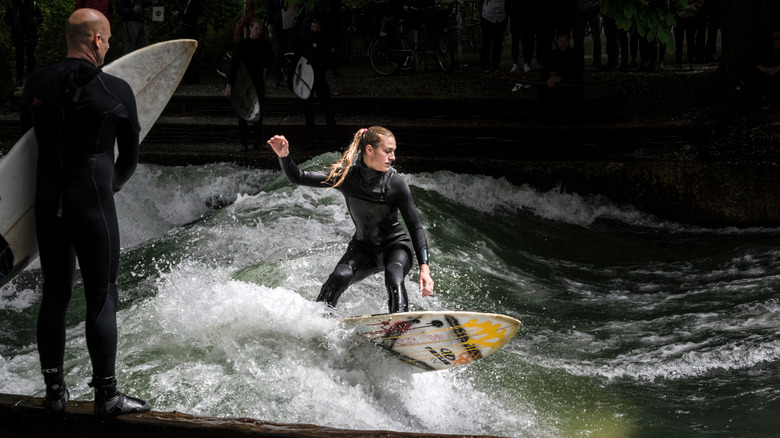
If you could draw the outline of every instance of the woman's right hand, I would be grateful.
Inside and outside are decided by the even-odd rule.
[[[280,135],[276,135],[267,141],[267,142],[272,148],[276,154],[280,157],[286,157],[289,153],[289,144],[287,140],[284,136]]]

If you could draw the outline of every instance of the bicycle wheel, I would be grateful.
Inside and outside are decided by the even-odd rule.
[[[465,32],[469,47],[474,50],[480,50],[482,41],[481,29],[480,25],[478,21],[472,20],[473,21],[466,25],[464,23]]]
[[[377,74],[384,75],[390,75],[397,72],[402,63],[403,51],[403,43],[400,37],[392,35],[382,35],[370,45],[368,53],[370,63],[373,69]]]
[[[436,57],[440,67],[445,73],[449,73],[453,71],[455,64],[455,55],[454,46],[449,35],[445,33],[438,34],[434,42]]]

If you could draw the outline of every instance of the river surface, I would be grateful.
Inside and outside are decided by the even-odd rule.
[[[601,199],[511,185],[506,180],[444,172],[405,175],[430,238],[435,295],[423,300],[417,292],[415,268],[408,280],[412,310],[467,310],[507,314],[524,322],[518,336],[499,352],[467,366],[441,372],[417,372],[340,328],[338,317],[385,312],[386,296],[380,275],[350,287],[332,316],[314,298],[342,253],[354,229],[338,191],[291,186],[278,172],[217,164],[194,167],[141,166],[117,198],[123,242],[120,272],[118,379],[122,391],[148,399],[156,410],[229,417],[251,417],[271,422],[306,423],[340,428],[521,437],[780,437],[780,229],[704,229],[668,222]],[[0,393],[44,395],[35,345],[35,320],[40,299],[40,271],[37,262],[0,290]],[[79,282],[69,311],[66,362],[67,382],[74,398],[92,399],[88,383],[91,371],[83,334],[83,290]],[[319,169],[337,158],[331,153],[305,165]]]

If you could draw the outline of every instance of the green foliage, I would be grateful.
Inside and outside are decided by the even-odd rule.
[[[72,11],[74,2],[70,0],[50,0],[45,2],[37,1],[43,16],[43,21],[39,29],[39,44],[36,52],[39,66],[47,65],[63,58],[66,52],[66,45],[64,35],[64,27],[68,17]],[[0,45],[3,51],[13,59],[14,50],[12,45],[9,27],[3,22],[0,26]],[[10,8],[11,0],[3,1],[3,14]]]
[[[204,0],[204,11],[199,23],[200,36],[198,61],[204,73],[214,71],[214,67],[223,54],[232,48],[234,27],[243,14],[244,8],[244,0],[222,0],[218,2]],[[39,67],[56,63],[64,58],[67,50],[64,34],[65,24],[73,9],[74,0],[39,0],[38,4],[45,19],[40,28],[40,37],[36,52]],[[173,11],[183,9],[187,0],[161,0],[160,4],[165,8],[164,20],[160,22],[151,21],[151,10],[147,14],[147,26],[151,42],[159,42],[175,38],[178,21],[172,15]],[[123,33],[123,21],[115,11],[112,27],[111,47],[107,55],[107,62],[120,57],[124,52]],[[11,44],[10,31],[4,22],[0,27],[0,50],[13,59],[14,50]],[[256,13],[264,15],[266,2],[262,0],[255,2]],[[10,0],[2,2],[4,12]],[[218,3],[220,7],[213,7],[214,3]]]
[[[678,2],[683,6],[687,6],[688,0],[680,0],[676,2],[669,0],[662,2],[662,6],[648,6],[637,0],[603,0],[603,14],[614,18],[618,27],[625,30],[636,29],[639,35],[651,41],[666,45],[667,51],[671,53],[675,52],[676,48],[671,29],[676,23],[674,16],[673,4]]]

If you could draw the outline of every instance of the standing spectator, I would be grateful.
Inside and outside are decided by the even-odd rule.
[[[236,47],[234,55],[231,59],[231,63],[224,92],[227,97],[231,95],[242,62],[249,72],[260,104],[261,115],[254,125],[253,149],[260,150],[263,143],[262,128],[263,123],[262,112],[265,102],[265,77],[268,70],[272,65],[274,57],[269,42],[264,36],[264,20],[255,17],[250,23],[250,30],[249,37],[240,41]],[[240,142],[241,140],[242,150],[248,150],[248,141],[247,137],[248,125],[247,121],[239,117]]]
[[[514,0],[524,12],[521,16],[522,40],[521,44],[523,52],[523,72],[530,72],[532,68],[534,53],[535,51],[537,65],[542,65],[545,55],[551,48],[551,44],[553,36],[553,30],[549,19],[544,15],[543,8],[543,2],[535,0]]]
[[[182,11],[176,10],[172,12],[172,16],[179,19],[176,33],[178,38],[198,39],[199,34],[197,26],[199,18],[203,11],[203,7],[200,0],[188,0],[183,10]]]
[[[310,134],[314,132],[315,123],[314,114],[314,95],[316,94],[325,113],[328,132],[331,141],[335,144],[336,140],[336,125],[329,85],[327,80],[326,71],[330,66],[334,49],[329,43],[318,17],[310,19],[310,30],[301,42],[299,53],[307,59],[313,70],[314,78],[310,96],[304,101],[305,122]]]
[[[272,35],[274,53],[275,57],[273,67],[273,82],[275,87],[281,85],[282,65],[286,53],[294,52],[300,40],[300,26],[301,16],[306,6],[306,0],[269,0],[268,9],[268,20]]]
[[[567,31],[559,31],[556,35],[556,48],[551,52],[548,60],[545,64],[543,69],[541,78],[544,83],[546,88],[552,89],[559,88],[563,86],[582,85],[583,81],[583,74],[582,65],[578,58],[577,51],[571,47],[570,42],[571,38]]]
[[[482,70],[485,72],[490,71],[498,71],[500,67],[502,47],[504,34],[507,22],[507,13],[505,0],[477,0],[477,8],[479,12],[482,35],[482,44],[480,56]]]
[[[585,48],[585,38],[586,28],[590,26],[592,40],[593,42],[593,60],[592,65],[595,70],[600,70],[602,63],[601,58],[602,54],[600,24],[600,17],[601,7],[599,2],[594,0],[578,0],[573,12],[574,18],[573,36],[574,40],[574,47],[580,54],[583,58],[584,64]]]
[[[16,55],[16,63],[17,87],[22,87],[24,77],[25,55],[27,58],[27,69],[29,74],[36,69],[36,62],[35,49],[38,43],[39,36],[38,31],[38,27],[43,21],[43,16],[36,2],[32,0],[13,0],[10,7],[6,12],[4,19],[11,29],[11,39]]]
[[[521,47],[522,47],[523,65],[522,70],[526,73],[530,72],[532,63],[534,50],[533,46],[534,42],[534,37],[533,20],[540,18],[533,15],[527,0],[506,0],[509,22],[511,41],[511,53],[513,65],[510,71],[512,73],[519,72]]]
[[[760,95],[762,100],[761,105],[763,109],[767,109],[774,104],[776,105],[780,103],[780,31],[775,31],[767,42],[762,44],[758,51],[758,58],[755,65],[755,69],[751,72],[752,76],[750,80],[752,87],[755,88]]]
[[[560,18],[559,0],[553,1],[545,1],[531,0],[530,8],[533,22],[534,36],[536,40],[536,58],[538,66],[542,68],[552,49],[555,39],[556,30],[559,26]]]
[[[113,13],[112,0],[75,0],[74,10],[82,8],[89,8],[94,9],[102,13],[109,21],[109,23],[113,23]]]
[[[567,30],[556,32],[556,47],[550,54],[542,69],[541,78],[543,84],[538,88],[539,96],[545,110],[555,112],[567,112],[579,109],[577,104],[581,101],[583,90],[583,68],[579,52],[570,46],[570,36]]]
[[[145,23],[145,8],[159,4],[159,0],[118,0],[117,5],[117,11],[124,21],[123,29],[124,55],[138,49],[149,45],[149,35]]]
[[[199,41],[198,21],[203,10],[203,7],[200,0],[188,0],[183,11],[173,11],[172,15],[179,19],[176,35],[179,38],[192,39]],[[183,84],[197,84],[200,82],[198,64],[198,55],[201,49],[196,47],[196,52],[187,69],[183,78]]]
[[[618,68],[618,60],[620,60],[620,70],[627,70],[629,63],[629,44],[628,31],[618,28],[617,24],[614,18],[609,16],[603,15],[603,21],[606,44],[606,49],[607,59],[606,70],[614,70]]]
[[[283,53],[279,53],[280,50],[280,36],[282,28],[282,18],[281,13],[283,0],[268,0],[266,18],[266,22],[275,58],[272,68],[273,84],[276,88],[281,82],[281,70],[283,57]],[[277,52],[279,54],[277,59]]]
[[[324,4],[323,11],[321,15],[322,19],[321,24],[328,43],[333,50],[329,64],[334,77],[340,77],[339,69],[339,55],[341,44],[344,38],[345,27],[344,18],[345,7],[342,0],[327,0]]]
[[[704,62],[715,62],[716,58],[717,41],[717,37],[720,26],[721,0],[707,0],[699,12],[701,16],[701,35],[697,32],[697,54],[702,58]]]
[[[644,36],[640,36],[636,31],[636,36],[638,40],[639,48],[639,54],[641,61],[638,71],[649,72],[655,71],[655,64],[658,59],[658,55],[659,49],[657,39],[649,40]],[[666,0],[649,0],[641,2],[641,5],[651,10],[647,13],[656,14],[657,9],[666,7]],[[662,52],[665,56],[665,47]]]
[[[679,0],[674,3],[676,24],[674,28],[674,33],[676,48],[676,61],[678,70],[692,70],[692,65],[695,55],[695,38],[697,14],[703,4],[703,0],[689,0],[684,7]],[[685,67],[683,65],[683,41],[687,42],[687,63]]]

